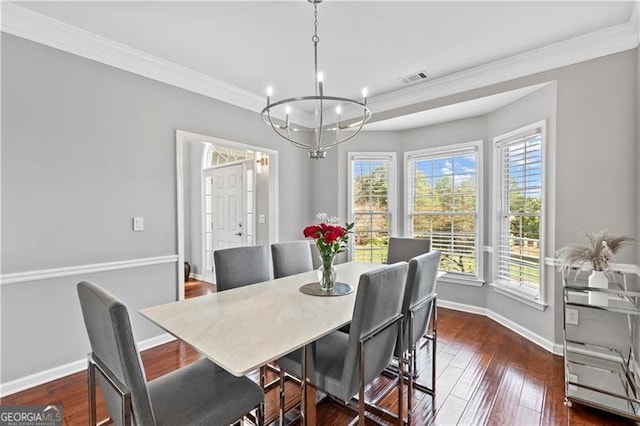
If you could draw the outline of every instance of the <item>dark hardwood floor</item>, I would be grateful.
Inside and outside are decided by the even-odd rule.
[[[193,279],[189,279],[185,284],[185,298],[189,298],[201,296],[210,293],[216,292],[216,286],[215,284],[197,280]]]
[[[551,354],[486,317],[440,308],[438,312],[437,389],[435,418],[432,412],[430,397],[418,391],[414,396],[415,413],[413,424],[472,425],[633,425],[628,420],[575,404],[572,409],[564,406],[564,378],[562,358]],[[65,425],[85,425],[88,421],[86,372],[81,372],[4,398],[0,402],[4,404],[62,404]],[[200,355],[188,346],[176,341],[143,352],[142,357],[148,380],[153,379],[199,359]],[[318,425],[344,425],[353,419],[353,415],[335,403],[325,400],[318,404]],[[192,280],[185,285],[188,298],[215,291],[213,285]],[[274,419],[277,414],[277,389],[266,394],[267,418]],[[299,402],[295,383],[287,382],[287,406],[292,406]],[[374,397],[389,381],[382,375],[367,390],[368,397]],[[394,411],[397,406],[397,394],[393,392],[381,400],[380,404]],[[425,378],[428,374],[427,351],[421,351],[420,362]],[[99,419],[108,416],[101,402],[98,411]]]

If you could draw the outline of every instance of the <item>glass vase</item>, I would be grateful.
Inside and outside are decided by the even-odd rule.
[[[327,293],[334,292],[337,273],[336,267],[333,264],[336,256],[332,256],[328,258],[321,257],[322,264],[317,271],[318,275],[318,280],[320,284],[322,291]]]

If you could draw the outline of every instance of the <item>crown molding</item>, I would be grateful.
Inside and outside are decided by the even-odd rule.
[[[369,106],[373,111],[382,112],[495,84],[562,67],[635,48],[640,42],[638,18],[638,3],[636,2],[629,22],[546,46],[483,65],[392,92],[372,97],[369,101]]]
[[[102,63],[206,96],[256,112],[260,112],[264,106],[264,98],[251,92],[179,65],[125,45],[8,2],[1,2],[2,31],[20,37]]]
[[[632,9],[630,16],[630,22],[635,33],[636,45],[640,44],[640,0],[636,0]]]
[[[264,97],[214,78],[144,52],[8,2],[0,2],[1,31],[20,37],[184,89],[255,112],[260,112],[264,106]],[[510,80],[635,48],[640,43],[639,2],[635,2],[628,22],[463,71],[392,92],[370,97],[367,102],[371,110],[378,113]],[[309,113],[299,124],[309,126],[313,121]]]

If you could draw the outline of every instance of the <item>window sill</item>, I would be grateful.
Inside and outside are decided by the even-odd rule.
[[[547,305],[539,301],[538,296],[520,289],[518,287],[499,282],[490,283],[494,290],[498,293],[534,308],[538,310],[543,311],[546,309]]]
[[[446,274],[437,280],[440,282],[455,284],[472,286],[477,287],[482,287],[486,283],[482,280],[475,278],[467,278],[449,274]]]

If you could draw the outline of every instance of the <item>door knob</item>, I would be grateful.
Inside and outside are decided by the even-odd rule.
[[[237,232],[233,235],[236,236],[242,236],[242,232]]]

